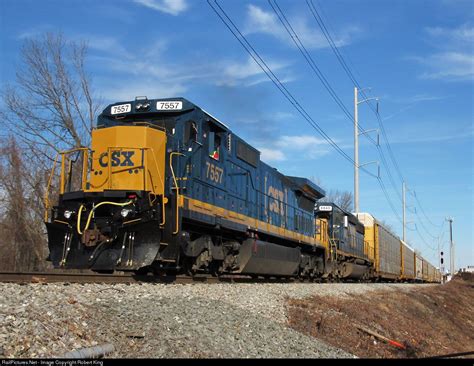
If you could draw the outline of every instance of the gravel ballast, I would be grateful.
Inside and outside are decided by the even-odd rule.
[[[408,290],[414,286],[424,286],[428,285],[384,284],[203,284],[178,285],[148,284],[117,285],[95,284],[34,284],[22,285],[1,283],[0,288],[0,357],[57,357],[76,349],[112,343],[116,350],[107,357],[143,357],[158,358],[163,357],[250,358],[271,357],[352,358],[352,355],[287,327],[286,299],[291,298],[302,299],[316,294],[331,296],[344,297],[351,293],[365,293],[376,290]]]

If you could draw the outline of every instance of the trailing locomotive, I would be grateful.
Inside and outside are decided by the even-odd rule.
[[[188,100],[181,98],[149,100],[145,97],[110,105],[98,116],[97,127],[92,133],[91,146],[60,153],[56,165],[60,164],[58,203],[51,207],[46,196],[46,221],[50,259],[55,267],[112,271],[184,272],[190,274],[201,272],[216,274],[235,273],[256,276],[297,276],[303,278],[337,278],[370,279],[374,274],[374,257],[364,238],[364,226],[351,214],[330,203],[315,205],[326,193],[306,178],[286,176],[261,161],[259,152],[236,135],[223,123]],[[323,206],[332,208],[324,212]],[[56,176],[54,167],[51,177]]]

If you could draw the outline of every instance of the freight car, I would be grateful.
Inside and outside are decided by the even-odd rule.
[[[372,278],[378,280],[384,280],[414,282],[416,281],[427,282],[440,282],[441,275],[439,271],[426,260],[419,255],[406,243],[388,229],[379,221],[371,215],[367,213],[359,213],[357,216],[365,228],[365,239],[368,243],[369,247],[373,247],[375,255],[373,260],[375,268]]]
[[[401,243],[400,239],[371,215],[367,213],[360,213],[356,216],[363,224],[365,228],[365,239],[374,250],[375,277],[378,279],[389,280],[399,280],[402,275],[402,266]]]
[[[402,240],[400,241],[401,255],[401,280],[413,282],[415,279],[415,253],[413,249],[406,243]]]

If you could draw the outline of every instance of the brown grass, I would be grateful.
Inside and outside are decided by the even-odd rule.
[[[289,299],[289,325],[296,330],[319,339],[362,358],[400,358],[425,357],[470,351],[474,351],[474,276],[466,275],[464,279],[459,276],[445,285],[420,286],[407,292],[403,291],[386,291],[374,292],[363,295],[354,295],[344,298],[316,296],[310,299],[297,300]],[[397,348],[358,329],[357,325],[363,326],[404,345],[405,349]]]

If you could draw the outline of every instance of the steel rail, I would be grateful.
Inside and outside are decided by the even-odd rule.
[[[298,282],[298,279],[282,278],[252,278],[247,276],[237,275],[224,275],[216,277],[208,275],[200,275],[190,276],[180,275],[176,276],[172,275],[139,275],[127,272],[107,274],[95,273],[91,271],[86,273],[50,272],[6,272],[0,272],[0,283],[40,283],[44,284],[49,283],[115,283],[120,284],[143,283],[180,284],[207,283],[231,283],[235,282],[244,283],[279,283]]]

